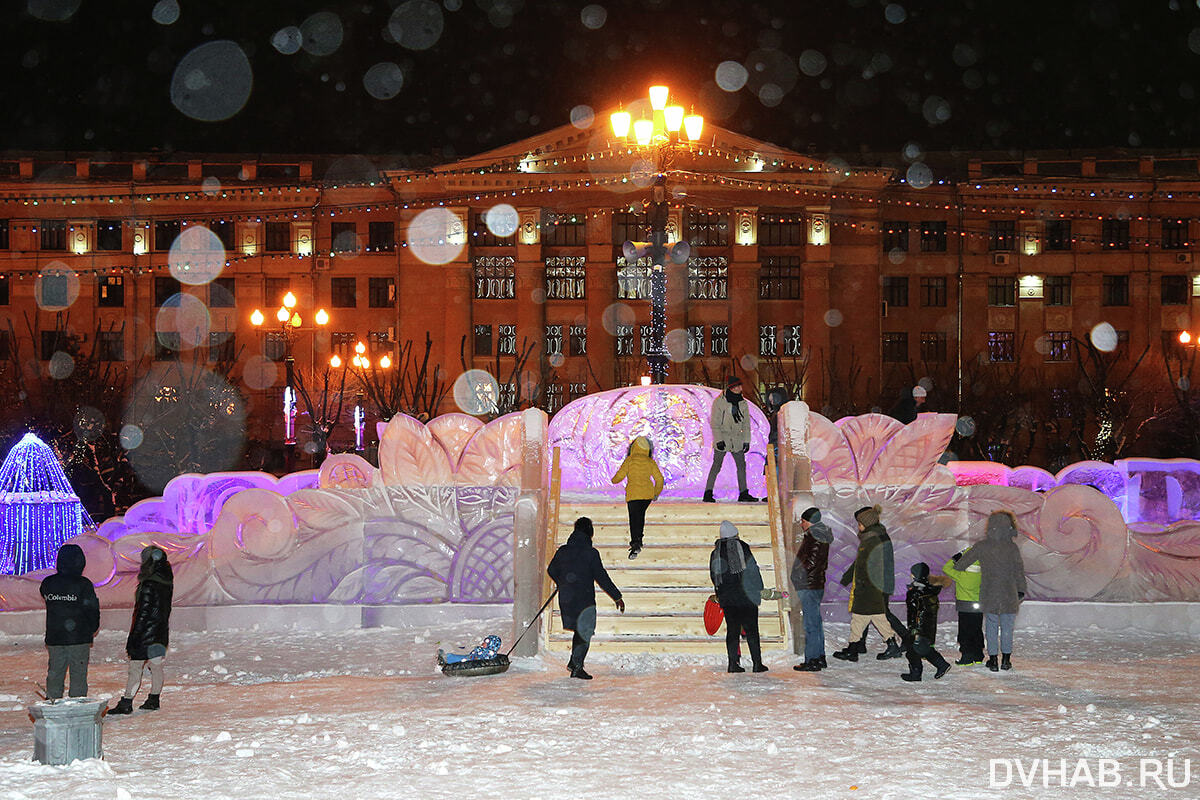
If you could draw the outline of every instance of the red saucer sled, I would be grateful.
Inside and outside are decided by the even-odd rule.
[[[705,605],[703,617],[706,631],[709,635],[715,635],[722,625],[724,618],[724,613],[714,596],[710,596]]]

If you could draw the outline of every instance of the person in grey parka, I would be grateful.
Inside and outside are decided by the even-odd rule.
[[[966,550],[958,561],[957,568],[965,569],[978,561],[981,570],[980,609],[984,615],[986,644],[988,653],[987,668],[992,671],[1011,669],[1011,658],[1015,620],[1020,604],[1026,593],[1026,579],[1021,555],[1015,540],[1018,533],[1014,514],[1009,511],[995,511],[988,518],[985,539]],[[997,651],[1002,661],[997,666]]]
[[[703,498],[703,502],[716,502],[713,494],[715,482],[721,470],[726,453],[732,455],[736,466],[739,489],[738,502],[758,502],[759,498],[750,495],[747,483],[745,458],[751,444],[751,434],[749,405],[742,395],[742,380],[733,375],[728,381],[726,392],[714,399],[711,410],[710,421],[714,445],[713,461],[707,478],[706,488]]]

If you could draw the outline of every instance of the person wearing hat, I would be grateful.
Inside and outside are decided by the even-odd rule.
[[[846,648],[833,654],[835,658],[848,661],[857,661],[859,652],[865,652],[865,646],[859,647],[859,643],[872,623],[881,635],[887,637],[889,627],[896,634],[888,638],[887,649],[876,657],[881,659],[894,657],[904,654],[898,642],[905,637],[906,631],[897,619],[889,616],[887,609],[888,598],[895,591],[894,552],[890,538],[880,520],[880,506],[862,507],[854,515],[859,528],[859,542],[855,560],[841,577],[841,584],[851,586],[851,617],[850,640]]]
[[[918,385],[909,390],[905,390],[898,401],[888,414],[904,424],[909,424],[917,419],[918,415],[926,410],[927,391],[922,385]]]
[[[557,586],[562,625],[564,629],[573,631],[571,655],[567,667],[572,678],[591,680],[592,676],[584,670],[584,662],[595,630],[597,617],[595,583],[613,600],[619,612],[624,613],[625,605],[620,591],[613,582],[604,567],[599,553],[592,543],[594,528],[591,518],[579,517],[574,524],[573,530],[566,543],[558,548],[548,566],[547,573]]]
[[[710,421],[714,444],[713,461],[708,475],[703,502],[716,502],[713,493],[716,480],[723,466],[724,458],[727,453],[732,456],[736,466],[739,489],[738,502],[758,502],[759,498],[752,496],[748,490],[746,472],[745,455],[749,450],[751,439],[750,417],[747,402],[742,395],[743,388],[741,378],[733,376],[728,379],[726,391],[713,400]]]
[[[726,643],[729,673],[738,673],[746,671],[740,664],[739,638],[744,631],[755,673],[769,670],[762,662],[758,620],[758,606],[762,603],[763,583],[761,573],[748,544],[738,538],[738,528],[728,520],[721,522],[719,537],[710,556],[710,574],[717,602],[724,612],[726,627]]]
[[[922,659],[927,660],[936,668],[935,679],[941,679],[952,666],[935,648],[939,605],[938,595],[943,587],[949,584],[950,580],[944,576],[931,576],[928,564],[920,561],[911,567],[912,580],[908,587],[906,598],[908,632],[905,651],[910,670],[900,676],[904,681],[914,682],[922,680]]]
[[[803,532],[803,537],[791,571],[791,580],[801,602],[805,639],[805,661],[792,668],[798,671],[819,671],[827,666],[825,653],[821,605],[823,599],[829,547],[833,539],[832,531],[822,520],[821,511],[815,507],[811,507],[802,512],[800,526]]]

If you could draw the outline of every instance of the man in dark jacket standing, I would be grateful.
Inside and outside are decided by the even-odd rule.
[[[557,585],[563,627],[574,632],[570,659],[567,665],[572,677],[587,680],[593,679],[584,669],[584,663],[596,625],[596,606],[595,583],[599,585],[614,602],[620,612],[624,613],[625,605],[620,591],[609,577],[592,542],[594,529],[590,518],[580,517],[575,522],[573,531],[565,544],[558,548],[547,569],[548,575]]]
[[[750,653],[754,672],[764,672],[769,670],[762,661],[757,609],[762,602],[763,584],[761,573],[748,544],[739,539],[737,527],[727,519],[720,524],[720,535],[710,556],[710,577],[713,583],[716,600],[724,612],[726,627],[726,643],[729,673],[740,673],[746,670],[740,666],[739,639],[744,631]]]
[[[70,674],[69,697],[85,697],[88,692],[87,678],[91,646],[100,623],[100,609],[93,583],[82,575],[87,560],[81,548],[74,544],[64,544],[58,551],[55,573],[42,580],[40,591],[46,606],[46,622],[45,643],[49,654],[45,696],[50,700],[60,699],[63,695],[65,675]]]
[[[829,547],[833,539],[832,531],[823,523],[820,510],[815,507],[810,507],[802,513],[800,525],[804,533],[791,573],[791,578],[801,603],[805,636],[805,662],[792,668],[798,671],[819,671],[827,666],[826,661],[821,613],[821,603],[823,599]]]

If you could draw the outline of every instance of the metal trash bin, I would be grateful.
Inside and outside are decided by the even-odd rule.
[[[77,759],[102,758],[102,719],[106,706],[104,701],[83,697],[40,702],[28,708],[34,720],[34,760],[44,764],[59,765],[68,764]]]

